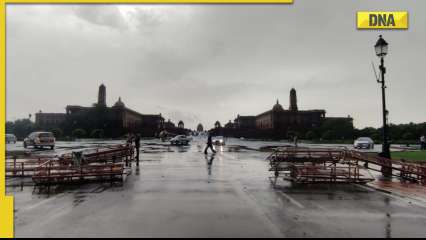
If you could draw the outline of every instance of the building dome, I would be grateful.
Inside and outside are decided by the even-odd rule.
[[[118,100],[114,105],[114,107],[125,107],[125,105],[122,101],[120,96]]]
[[[277,102],[273,107],[273,110],[276,111],[284,111],[284,109],[281,104],[280,105],[278,99]]]
[[[197,129],[198,132],[203,132],[204,130],[203,126],[200,122],[200,124],[198,124]]]

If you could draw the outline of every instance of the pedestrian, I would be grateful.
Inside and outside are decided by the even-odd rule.
[[[136,151],[136,161],[138,167],[139,165],[139,158],[140,146],[140,142],[141,138],[140,134],[137,134],[134,139]]]
[[[422,135],[420,139],[421,146],[421,150],[426,150],[426,139],[425,135]]]
[[[127,141],[126,141],[128,145],[132,145],[133,139],[133,135],[134,134],[130,133],[128,134],[127,135]]]
[[[207,145],[204,151],[205,154],[207,154],[208,147],[209,148],[214,152],[212,153],[216,153],[216,152],[213,147],[213,143],[211,134],[209,133],[207,141]]]
[[[298,138],[295,134],[293,141],[294,139],[294,145],[297,149],[298,145]]]

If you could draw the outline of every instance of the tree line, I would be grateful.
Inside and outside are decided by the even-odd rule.
[[[347,122],[339,119],[331,119],[326,121],[318,128],[303,132],[296,130],[289,130],[287,133],[287,138],[291,139],[295,136],[301,139],[316,141],[351,141],[359,137],[369,137],[378,143],[382,141],[382,128],[378,128],[368,127],[360,129],[357,129]],[[6,121],[6,133],[10,133],[15,134],[20,141],[34,131],[44,130],[53,132],[56,138],[101,138],[108,137],[110,130],[101,127],[85,128],[71,128],[70,126],[60,127],[55,127],[51,129],[41,129],[35,125],[36,124],[29,119],[19,119],[15,121]],[[389,131],[392,142],[399,143],[417,142],[422,135],[426,135],[426,122],[422,123],[394,124],[389,124]],[[101,124],[95,124],[99,126]]]
[[[372,138],[375,142],[380,143],[383,139],[383,127],[378,128],[368,127],[360,129],[355,128],[348,126],[345,122],[341,122],[337,119],[338,120],[329,120],[323,123],[321,127],[315,130],[308,131],[305,135],[300,137],[309,140],[323,140],[327,141],[334,140],[352,140],[356,139],[360,137],[368,137]],[[394,124],[389,124],[389,130],[391,142],[396,143],[417,143],[422,135],[426,135],[426,122],[422,123]]]

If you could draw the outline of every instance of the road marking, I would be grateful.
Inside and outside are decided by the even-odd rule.
[[[240,181],[235,181],[234,183],[230,183],[236,193],[241,197],[243,201],[247,203],[254,212],[256,215],[258,217],[264,222],[266,226],[271,232],[274,236],[274,238],[280,238],[285,237],[281,231],[279,226],[278,226],[270,219],[268,215],[259,205],[251,194],[246,190],[244,190],[243,185]]]
[[[33,205],[23,208],[22,211],[26,211],[31,210],[38,207],[42,205],[58,199],[58,198],[63,196],[66,194],[60,194],[53,197],[50,197],[39,202]]]
[[[305,208],[302,204],[293,198],[291,197],[287,194],[281,191],[277,191],[290,202],[300,208],[303,209]]]
[[[412,196],[406,195],[401,194],[403,193],[394,192],[386,190],[383,189],[383,190],[377,187],[366,185],[367,186],[355,184],[357,186],[362,189],[381,194],[388,197],[399,200],[404,200],[409,202],[409,204],[414,204],[418,206],[425,207],[426,207],[426,201],[423,200]]]

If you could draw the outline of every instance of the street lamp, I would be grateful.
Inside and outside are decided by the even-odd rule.
[[[378,83],[382,84],[381,85],[382,90],[383,120],[383,143],[381,156],[389,159],[391,158],[390,151],[390,146],[388,140],[388,127],[387,122],[388,112],[386,108],[386,103],[385,88],[386,90],[385,77],[386,69],[384,65],[384,57],[387,55],[388,51],[388,44],[382,37],[382,35],[380,35],[378,40],[375,46],[375,50],[376,54],[380,59],[381,63],[379,68],[381,72],[381,81],[379,78]]]
[[[388,44],[382,37],[382,35],[380,35],[378,40],[375,46],[376,55],[381,58],[385,57],[387,55],[388,51]]]

